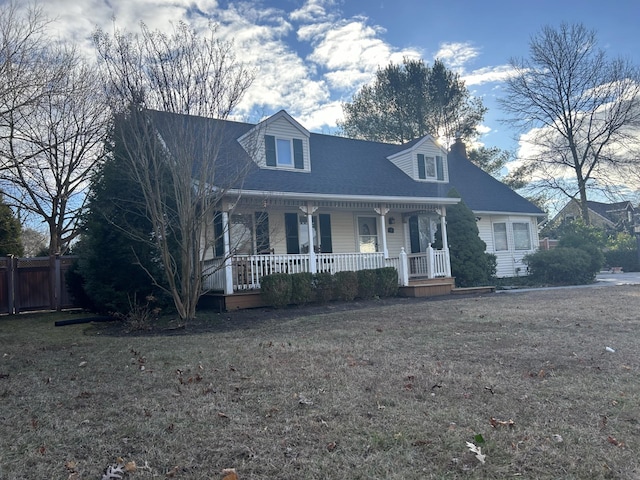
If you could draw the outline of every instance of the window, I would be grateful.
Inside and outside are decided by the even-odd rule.
[[[268,214],[264,212],[256,212],[253,214],[233,214],[230,218],[230,249],[232,253],[242,255],[248,255],[256,253],[268,253],[270,249],[269,240],[269,223]]]
[[[514,243],[515,250],[531,250],[531,240],[529,227],[529,223],[523,223],[513,223],[513,227]]]
[[[368,253],[374,253],[378,251],[377,219],[377,217],[358,217],[358,230],[359,252]]]
[[[494,245],[495,251],[503,251],[508,250],[507,234],[506,223],[494,223],[493,226],[494,241]]]
[[[443,157],[439,156],[433,157],[429,157],[422,154],[417,154],[418,179],[430,179],[444,180],[444,168]]]
[[[276,139],[276,146],[277,156],[276,154],[277,161],[277,165],[282,166],[293,166],[293,155],[291,145],[291,141],[286,139]]]
[[[309,246],[308,223],[307,216],[294,213],[285,213],[285,226],[287,250],[287,254],[305,254],[309,253]],[[315,253],[332,253],[331,223],[329,214],[321,214],[312,216],[312,230],[314,249]]]
[[[265,147],[266,165],[270,167],[280,167],[287,168],[304,169],[304,157],[303,140],[295,138],[277,138],[271,135],[265,135]]]

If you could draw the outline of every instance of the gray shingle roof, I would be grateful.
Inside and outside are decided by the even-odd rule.
[[[224,169],[235,170],[247,165],[248,171],[242,182],[233,186],[245,190],[350,196],[419,197],[444,198],[452,187],[458,191],[465,202],[472,210],[487,212],[509,212],[539,215],[545,215],[542,211],[506,186],[471,163],[463,152],[452,151],[448,156],[450,183],[416,182],[388,160],[388,156],[406,149],[410,144],[398,145],[358,140],[323,134],[311,133],[309,139],[311,162],[311,172],[282,171],[274,169],[260,169],[236,140],[256,126],[251,124],[153,112],[154,117],[162,136],[174,136],[179,129],[173,128],[174,122],[188,122],[195,130],[203,128],[207,124],[221,128],[226,140],[221,147],[219,158],[224,167],[217,170],[217,181],[225,182]],[[201,152],[201,161],[206,161],[206,152]]]

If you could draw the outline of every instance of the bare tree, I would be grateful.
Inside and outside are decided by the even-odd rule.
[[[109,118],[102,100],[97,76],[88,64],[80,60],[74,50],[53,51],[50,57],[51,69],[56,73],[35,103],[16,109],[4,116],[8,132],[3,142],[6,149],[5,157],[7,169],[0,174],[6,195],[12,205],[25,214],[41,219],[47,226],[49,233],[49,254],[63,254],[79,232],[78,224],[85,207],[86,190],[90,178],[104,154],[104,141]]]
[[[606,188],[623,183],[624,173],[630,166],[631,152],[637,149],[640,124],[640,74],[637,67],[622,59],[608,60],[604,52],[597,48],[596,33],[579,24],[563,24],[557,29],[546,27],[530,40],[530,57],[526,59],[512,59],[511,65],[515,72],[506,82],[506,95],[500,102],[509,117],[508,121],[529,133],[520,139],[529,142],[530,155],[523,159],[518,176],[545,190],[552,190],[579,201],[584,221],[588,224],[587,195],[589,188]]]
[[[234,56],[231,43],[216,38],[216,30],[212,27],[207,35],[201,35],[184,23],[179,23],[170,35],[149,29],[141,23],[141,33],[136,35],[116,30],[112,36],[100,30],[95,33],[95,42],[103,64],[107,90],[114,101],[112,106],[116,121],[115,141],[144,197],[146,213],[153,229],[147,238],[141,239],[153,245],[162,264],[163,278],[155,278],[150,267],[146,269],[154,282],[171,296],[180,318],[185,322],[195,317],[196,305],[202,293],[202,266],[206,249],[212,242],[209,227],[227,185],[242,177],[243,171],[230,172],[227,163],[224,182],[218,168],[224,159],[219,155],[223,146],[223,123],[205,119],[226,119],[252,82],[252,75]],[[199,120],[184,115],[195,115],[207,118]],[[152,109],[179,115],[159,114]]]
[[[0,6],[0,179],[8,204],[18,211],[21,218],[40,219],[48,226],[50,241],[49,254],[63,253],[78,233],[77,224],[84,207],[85,190],[96,163],[101,159],[108,117],[102,104],[96,76],[88,65],[81,61],[73,46],[69,47],[60,44],[49,32],[50,21],[38,6],[22,8],[18,2],[12,1]]]

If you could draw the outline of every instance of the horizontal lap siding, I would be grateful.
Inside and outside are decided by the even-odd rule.
[[[537,249],[538,241],[537,224],[535,220],[530,217],[514,216],[494,216],[484,215],[478,223],[479,235],[482,240],[487,244],[487,252],[495,254],[497,259],[497,270],[496,275],[499,277],[508,277],[526,274],[526,266],[523,262],[523,257],[533,252]],[[529,223],[532,250],[522,251],[515,251],[512,225],[514,223]],[[507,223],[507,232],[508,250],[496,252],[494,243],[492,223]]]
[[[309,149],[309,143],[308,138],[304,135],[296,128],[283,118],[282,118],[270,123],[264,134],[267,135],[272,135],[279,138],[291,139],[296,138],[301,139],[303,144],[304,166],[304,170],[309,170],[309,160],[310,156]],[[262,158],[263,154],[259,157]]]

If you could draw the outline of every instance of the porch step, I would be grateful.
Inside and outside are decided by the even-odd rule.
[[[470,294],[476,294],[495,293],[497,287],[493,286],[479,286],[481,287],[476,287],[456,288],[452,289],[451,293],[455,295]]]
[[[408,286],[400,287],[398,292],[399,296],[410,297],[426,297],[446,295],[450,295],[454,287],[455,281],[454,277],[442,277],[444,278],[423,279],[417,278],[411,279]]]

